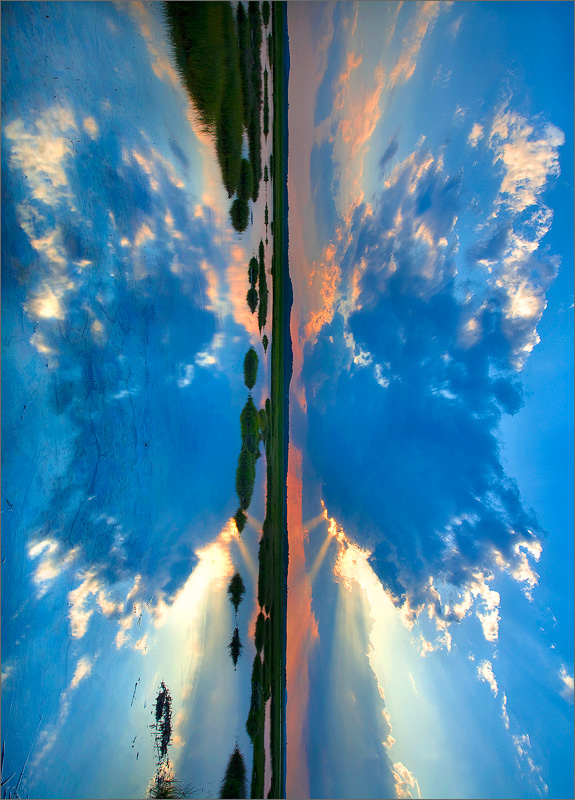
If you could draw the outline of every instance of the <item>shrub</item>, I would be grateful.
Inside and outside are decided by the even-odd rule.
[[[264,352],[267,352],[267,350],[269,342],[268,338],[266,334],[264,334],[262,341],[264,349]]]

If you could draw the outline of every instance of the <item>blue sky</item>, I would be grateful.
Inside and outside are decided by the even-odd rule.
[[[250,747],[244,727],[249,705],[249,682],[254,648],[249,635],[255,610],[254,559],[264,506],[262,468],[241,548],[227,522],[237,508],[234,479],[240,443],[239,415],[247,396],[242,373],[243,356],[252,342],[260,355],[260,375],[253,396],[258,404],[267,395],[268,369],[255,322],[245,303],[248,261],[263,231],[263,200],[254,210],[255,226],[240,239],[229,227],[227,198],[220,181],[213,145],[198,130],[164,40],[159,4],[9,3],[2,6],[2,544],[2,738],[6,743],[7,773],[19,772],[30,755],[19,790],[27,796],[142,796],[155,769],[149,713],[162,679],[173,695],[174,739],[170,754],[178,778],[213,797],[237,739],[249,763]],[[248,591],[237,620],[245,649],[235,674],[226,648],[234,628],[233,611],[224,591],[235,566],[240,568]]]
[[[304,724],[303,746],[291,762],[288,737],[288,781],[294,796],[349,796],[355,775],[366,776],[361,796],[379,796],[390,779],[400,796],[493,797],[571,796],[573,789],[573,571],[573,365],[573,79],[573,7],[562,3],[389,3],[318,5],[302,3],[290,7],[290,262],[295,296],[292,323],[295,356],[290,439],[300,461],[301,539],[308,569],[298,574],[310,596],[308,654],[309,708],[292,709],[294,729]],[[336,672],[326,681],[326,668],[340,652],[341,669],[367,670],[380,703],[365,689],[353,698],[354,713],[345,710],[349,682]],[[347,745],[360,731],[368,740],[355,756]],[[307,786],[296,773],[304,751],[308,758]],[[349,627],[365,625],[364,639],[349,640]],[[322,712],[341,702],[339,725]],[[370,750],[380,769],[367,769],[362,760]],[[328,754],[319,755],[328,736]]]

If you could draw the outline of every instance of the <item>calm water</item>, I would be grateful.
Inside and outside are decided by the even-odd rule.
[[[2,672],[2,737],[6,744],[5,776],[25,768],[18,792],[30,796],[143,796],[155,769],[151,711],[162,680],[173,695],[173,743],[169,753],[177,778],[194,786],[199,797],[216,794],[236,738],[251,770],[251,750],[244,726],[249,706],[258,539],[265,506],[264,459],[258,462],[256,489],[240,547],[226,524],[238,507],[233,483],[240,444],[239,414],[247,397],[242,370],[244,352],[253,343],[261,360],[253,399],[260,406],[268,395],[269,365],[246,301],[248,261],[265,232],[263,221],[267,187],[263,183],[252,226],[241,238],[232,231],[212,145],[198,133],[166,46],[159,4],[30,3],[2,6]],[[235,622],[225,589],[235,566],[239,568],[248,590],[237,617],[244,651],[235,673],[227,650]]]

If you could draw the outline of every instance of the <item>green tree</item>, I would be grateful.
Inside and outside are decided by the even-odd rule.
[[[260,611],[257,618],[256,622],[255,635],[255,644],[257,652],[260,653],[264,645],[265,629],[265,618],[264,614]]]
[[[249,263],[248,274],[250,285],[255,288],[257,284],[258,276],[258,270],[259,270],[257,258],[255,256],[251,258]]]
[[[267,280],[265,266],[265,254],[263,241],[260,239],[259,252],[259,272],[258,276],[259,286],[259,297],[258,322],[260,332],[265,325],[267,317],[268,297]]]
[[[260,654],[256,653],[253,663],[251,681],[251,703],[246,725],[246,729],[249,735],[252,740],[259,724],[261,724],[263,715],[262,663]]]
[[[245,586],[240,574],[237,570],[233,576],[228,586],[227,593],[234,607],[236,613],[245,593]]]
[[[246,447],[242,447],[238,460],[238,466],[236,472],[236,490],[241,508],[245,510],[248,509],[252,498],[255,479],[255,456]]]
[[[264,0],[262,7],[262,13],[263,23],[266,28],[269,24],[270,12],[270,5],[268,0]]]
[[[230,215],[233,227],[240,233],[246,230],[249,219],[249,207],[248,202],[244,199],[237,196],[234,200],[230,209]]]
[[[268,166],[266,163],[264,166],[264,173],[263,179],[266,184],[269,180],[268,170]]]
[[[246,300],[252,314],[256,311],[258,303],[258,294],[256,288],[250,288],[247,293]]]
[[[264,352],[267,352],[267,347],[268,349],[269,342],[268,338],[266,334],[264,334],[262,341],[264,349]]]
[[[251,390],[257,381],[258,361],[258,357],[256,352],[253,347],[249,348],[244,359],[244,381],[247,388]]]
[[[246,448],[256,459],[260,455],[258,450],[260,437],[260,417],[250,394],[240,415],[241,432],[242,440],[242,447]]]
[[[248,159],[242,158],[241,165],[238,189],[238,197],[248,201],[251,196],[253,187],[253,178],[252,167]]]

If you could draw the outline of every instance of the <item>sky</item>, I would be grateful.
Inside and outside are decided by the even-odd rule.
[[[563,3],[301,3],[287,5],[290,48],[288,193],[294,370],[290,391],[287,743],[288,797],[564,797],[573,795],[573,73],[573,6]]]
[[[289,3],[289,259],[293,288],[288,490],[287,788],[289,797],[573,797],[573,77],[573,5],[566,3],[297,3]],[[246,302],[248,261],[263,235],[264,190],[254,208],[254,223],[241,238],[232,230],[212,144],[199,130],[167,48],[159,3],[2,3],[2,736],[10,785],[27,797],[142,797],[155,770],[150,711],[162,680],[172,693],[174,734],[169,754],[176,776],[203,797],[215,796],[236,740],[250,765],[246,727],[254,646],[256,557],[265,504],[265,478],[261,460],[248,523],[239,540],[229,519],[236,509],[234,475],[240,443],[238,417],[247,397],[240,365],[251,343],[261,359],[254,399],[261,405],[269,391],[269,363]],[[248,589],[237,619],[244,648],[235,673],[226,648],[236,624],[225,586],[237,567]]]
[[[177,777],[201,796],[215,796],[236,741],[249,763],[251,747],[244,727],[249,707],[256,602],[254,561],[264,513],[265,475],[260,461],[250,518],[240,541],[230,519],[237,509],[234,477],[240,445],[239,414],[247,398],[242,369],[244,353],[252,343],[261,358],[254,399],[260,405],[268,394],[269,368],[256,323],[246,306],[247,264],[263,233],[264,190],[254,210],[254,225],[240,238],[231,227],[212,142],[200,131],[166,45],[160,3],[2,3],[2,739],[6,746],[5,778],[14,773],[20,797],[143,797],[155,769],[150,713],[162,680],[172,694],[174,734],[169,756]],[[227,649],[236,622],[225,588],[235,568],[240,569],[247,590],[237,618],[244,650],[235,673]]]

